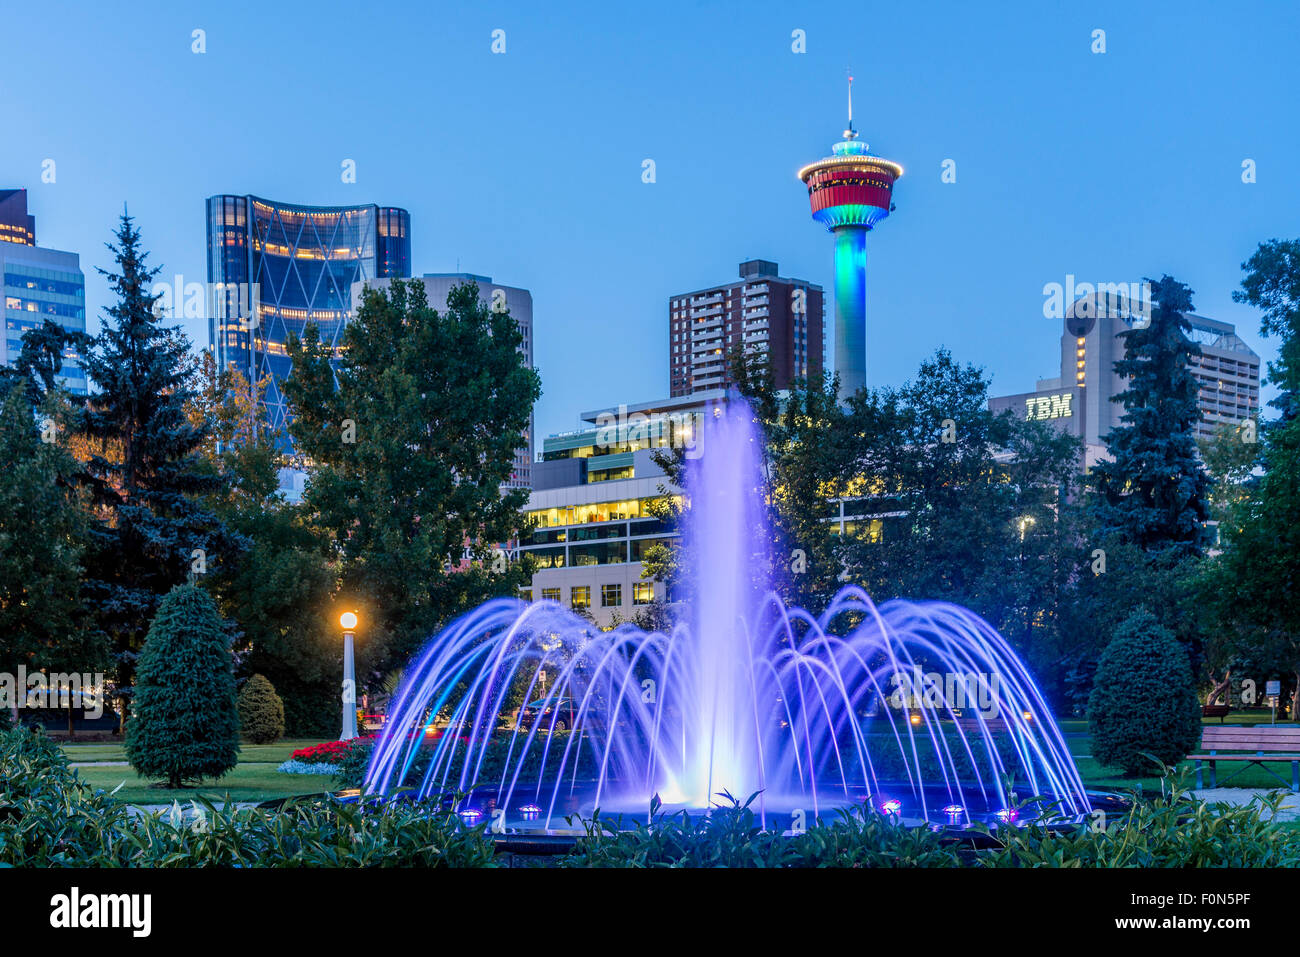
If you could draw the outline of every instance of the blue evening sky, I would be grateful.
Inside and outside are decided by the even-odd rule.
[[[996,392],[1022,391],[1057,372],[1059,323],[1042,317],[1045,282],[1129,281],[1166,271],[1194,287],[1197,312],[1230,321],[1266,359],[1276,351],[1258,336],[1258,316],[1230,300],[1243,262],[1261,239],[1300,236],[1298,7],[1289,3],[711,3],[295,3],[7,3],[3,16],[1,187],[27,186],[41,245],[81,252],[93,332],[108,291],[92,267],[108,263],[102,244],[126,200],[165,276],[205,281],[204,198],[212,193],[249,193],[310,205],[377,202],[411,211],[413,272],[470,271],[532,290],[543,396],[536,412],[539,434],[572,427],[579,410],[667,395],[667,297],[733,278],[742,258],[777,259],[783,274],[832,285],[831,237],[811,221],[797,168],[827,153],[844,126],[844,72],[854,69],[856,124],[874,151],[905,165],[894,213],[869,240],[868,377],[873,384],[899,384],[940,344],[992,373]],[[208,344],[205,322],[186,323],[197,347]],[[340,182],[343,160],[357,161],[357,184]],[[1258,183],[1242,184],[1242,160],[1256,161]],[[206,30],[206,54],[191,53],[192,30]],[[957,183],[940,182],[943,160],[956,160]],[[1106,53],[1091,53],[1092,30],[1105,29]],[[506,54],[491,53],[491,32],[505,30]],[[657,183],[642,183],[643,159],[656,161]],[[806,31],[806,54],[791,52],[793,30]],[[56,182],[41,183],[43,160],[56,160]]]

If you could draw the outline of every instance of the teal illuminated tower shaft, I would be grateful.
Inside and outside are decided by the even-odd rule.
[[[853,395],[866,385],[865,359],[866,355],[865,307],[866,295],[866,238],[868,229],[858,226],[842,226],[835,229],[834,279],[835,297],[835,370],[839,377],[840,396]]]

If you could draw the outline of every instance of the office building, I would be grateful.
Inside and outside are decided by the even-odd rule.
[[[218,195],[207,199],[208,277],[210,287],[225,291],[217,300],[221,307],[209,314],[210,340],[220,369],[233,365],[254,382],[266,379],[265,418],[270,426],[281,431],[283,450],[293,450],[287,434],[289,415],[281,386],[291,370],[286,348],[290,334],[301,336],[308,324],[315,324],[326,347],[337,349],[352,306],[352,284],[382,277],[407,277],[410,269],[410,215],[403,209],[365,205],[336,207],[293,205],[249,195]]]
[[[733,383],[728,360],[738,345],[749,355],[771,361],[776,388],[785,389],[796,379],[805,379],[823,371],[823,288],[807,281],[780,277],[777,263],[764,260],[751,260],[739,264],[739,279],[726,284],[673,296],[669,299],[669,346],[670,396],[681,397],[722,389]]]
[[[681,493],[654,461],[654,450],[680,446],[689,459],[696,453],[702,417],[726,398],[720,390],[673,399],[583,412],[579,429],[547,437],[533,475],[534,487],[524,513],[535,522],[535,531],[519,545],[518,552],[531,554],[538,563],[530,587],[523,596],[531,600],[549,599],[591,616],[601,627],[632,619],[656,598],[667,598],[663,584],[642,577],[643,560],[650,547],[675,540],[678,533],[652,514],[651,503]]]
[[[1114,292],[1099,292],[1077,298],[1066,311],[1060,343],[1060,376],[1038,380],[1034,391],[991,398],[988,407],[994,411],[1010,410],[1022,418],[1047,421],[1085,442],[1085,469],[1106,455],[1105,435],[1121,424],[1124,406],[1111,400],[1126,389],[1126,380],[1115,372],[1114,364],[1126,354],[1122,334],[1149,312],[1149,305]],[[1260,357],[1236,334],[1234,325],[1188,312],[1189,336],[1200,348],[1201,354],[1191,358],[1191,372],[1199,384],[1198,399],[1201,416],[1196,428],[1196,438],[1210,438],[1219,426],[1256,418],[1260,407]]]
[[[80,267],[78,254],[40,247],[37,243],[35,218],[27,212],[27,195],[24,189],[0,190],[0,274],[3,278],[5,335],[0,345],[0,362],[10,366],[20,354],[23,334],[50,319],[69,331],[84,333],[86,328],[84,275]],[[82,358],[70,348],[65,355],[59,378],[59,383],[73,394],[87,394],[87,381]]]

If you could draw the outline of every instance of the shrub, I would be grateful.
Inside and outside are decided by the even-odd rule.
[[[285,726],[284,704],[269,680],[260,674],[255,674],[245,684],[238,696],[237,703],[241,732],[244,739],[254,744],[271,744],[284,736]]]
[[[20,729],[0,734],[0,865],[39,867],[285,867],[323,866],[494,867],[495,843],[479,828],[469,828],[453,813],[414,803],[392,803],[376,806],[309,799],[287,801],[278,808],[238,807],[229,800],[220,808],[201,797],[184,808],[175,803],[166,813],[142,814],[81,782],[61,750],[42,734]]]
[[[236,704],[230,652],[215,603],[202,588],[188,584],[175,587],[162,599],[145,641],[136,680],[133,717],[127,722],[126,753],[131,765],[144,777],[165,778],[171,788],[181,787],[184,781],[219,776],[236,766],[239,743],[239,717]]]
[[[1199,704],[1186,652],[1178,640],[1145,609],[1139,609],[1122,622],[1100,658],[1088,710],[1093,756],[1103,764],[1118,767],[1131,776],[1153,769],[1150,755],[1167,765],[1174,765],[1198,744],[1201,727]]]

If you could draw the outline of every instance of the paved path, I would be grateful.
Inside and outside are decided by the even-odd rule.
[[[1256,802],[1275,789],[1227,787],[1223,788],[1210,788],[1191,791],[1194,795],[1210,803],[1219,802],[1237,806],[1246,806]],[[1287,791],[1275,820],[1283,822],[1300,820],[1300,794]]]

